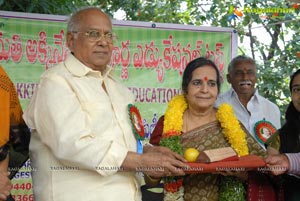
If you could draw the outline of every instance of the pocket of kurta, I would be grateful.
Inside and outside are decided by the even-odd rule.
[[[82,103],[82,108],[84,112],[86,112],[88,117],[86,121],[88,121],[87,123],[92,131],[93,132],[97,133],[102,132],[109,128],[113,125],[113,111],[111,105],[103,102],[84,102],[86,103]]]

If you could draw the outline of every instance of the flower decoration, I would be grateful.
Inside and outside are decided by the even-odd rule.
[[[168,103],[168,107],[164,116],[164,124],[162,138],[160,141],[160,145],[170,148],[173,151],[179,154],[183,155],[183,150],[182,146],[180,142],[181,138],[183,121],[183,113],[187,108],[187,104],[183,95],[177,95]],[[177,201],[183,200],[184,192],[183,181],[183,177],[165,177],[164,180],[164,200],[168,201],[179,200]]]
[[[187,108],[187,104],[183,95],[177,95],[169,102],[168,107],[165,114],[164,126],[163,131],[163,136],[166,137],[172,136],[181,135],[183,122],[183,114],[184,112]]]
[[[246,139],[246,134],[243,130],[240,125],[240,123],[237,119],[234,113],[234,111],[231,105],[227,103],[224,103],[219,106],[216,116],[221,125],[223,133],[225,137],[228,141],[233,149],[236,151],[239,156],[244,156],[249,154],[249,152]]]
[[[130,117],[133,132],[137,140],[137,152],[141,154],[142,152],[143,154],[143,146],[141,141],[145,139],[145,132],[144,127],[142,122],[142,118],[139,111],[137,107],[131,104],[128,104],[129,119]]]
[[[264,119],[263,120],[256,122],[255,126],[254,127],[255,138],[261,143],[263,144],[267,141],[269,137],[275,133],[276,129],[276,127],[270,122]]]
[[[241,127],[240,123],[236,117],[233,109],[231,105],[227,103],[224,103],[219,106],[216,116],[221,125],[222,131],[224,136],[230,144],[232,148],[236,151],[239,156],[244,156],[249,154],[246,138],[246,134]],[[227,200],[232,200],[236,199],[243,200],[246,194],[245,188],[242,181],[235,177],[229,176],[225,176],[227,177],[222,177],[220,184],[219,199],[220,201]]]
[[[173,151],[179,154],[183,154],[183,150],[181,145],[180,142],[180,136],[182,133],[183,118],[183,114],[187,107],[187,104],[183,95],[176,95],[178,96],[174,96],[172,100],[168,103],[168,107],[164,116],[164,124],[162,138],[159,145],[164,146],[169,148]]]
[[[128,107],[129,116],[130,118],[132,127],[135,135],[137,139],[142,140],[144,140],[145,136],[144,126],[143,125],[141,116],[139,111],[135,105],[129,104]]]

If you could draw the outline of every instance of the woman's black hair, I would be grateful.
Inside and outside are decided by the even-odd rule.
[[[188,63],[184,71],[182,81],[182,90],[184,94],[187,94],[187,91],[188,85],[190,82],[192,78],[192,74],[194,70],[200,67],[207,66],[207,65],[210,66],[214,69],[215,69],[217,77],[217,84],[218,92],[219,94],[220,90],[221,83],[219,70],[214,62],[210,60],[203,57],[198,57],[200,58],[197,58]]]
[[[280,152],[283,153],[293,153],[300,152],[300,139],[299,141],[300,126],[299,121],[300,123],[300,113],[294,106],[293,102],[291,101],[286,111],[285,116],[286,121],[284,125],[279,129],[280,137]],[[292,84],[296,76],[296,75],[300,74],[300,69],[297,70],[297,71],[293,73],[290,80],[289,87],[289,88],[292,93]]]
[[[296,75],[300,74],[300,69],[299,69],[291,75],[289,85],[290,92],[292,92],[292,85],[293,81],[296,76]]]

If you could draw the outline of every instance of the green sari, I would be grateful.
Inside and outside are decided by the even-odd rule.
[[[218,174],[206,173],[201,174],[192,174],[184,176],[184,197],[185,201],[215,201],[219,200],[220,188],[220,184],[224,176]],[[181,143],[184,149],[192,147],[197,149],[200,152],[205,150],[225,147],[229,147],[230,145],[224,137],[220,123],[217,121],[212,122],[195,129],[181,135]],[[269,195],[270,191],[274,194],[274,189],[270,189],[270,182],[266,183],[263,181],[252,180],[248,181],[254,187],[253,194],[247,192],[247,198],[249,201],[251,196],[258,196],[266,198],[265,200],[270,201],[274,199],[270,199]],[[251,154],[259,156],[263,158],[266,157],[266,151],[259,144],[249,133],[241,123],[242,130],[243,129],[247,135],[247,142],[250,155]],[[151,136],[150,143],[154,145],[159,145],[163,130],[164,116],[162,116],[158,121],[156,126]],[[269,179],[268,177],[260,172],[254,172],[248,172],[252,175],[248,179],[257,178]],[[269,191],[263,191],[257,194],[255,190],[260,188],[271,190]],[[245,190],[246,188],[248,191],[249,185],[248,187],[244,181]],[[252,177],[253,174],[256,177]],[[273,198],[274,195],[270,196]]]
[[[184,149],[192,147],[196,148],[200,152],[205,150],[225,147],[229,147],[230,145],[224,137],[220,124],[217,120],[183,134],[182,137],[181,142]],[[219,190],[221,179],[223,176],[219,174],[205,173],[203,174],[193,174],[185,176],[184,183],[185,195],[184,197],[186,201],[193,200],[210,201],[214,201],[219,199]],[[242,125],[242,127],[247,134],[247,141],[250,154],[259,155],[257,156],[266,157],[266,152],[246,130]]]

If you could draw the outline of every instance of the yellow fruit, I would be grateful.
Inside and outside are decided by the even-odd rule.
[[[195,162],[196,160],[199,155],[199,151],[197,149],[193,148],[189,148],[185,150],[184,154],[184,158],[189,162]]]

